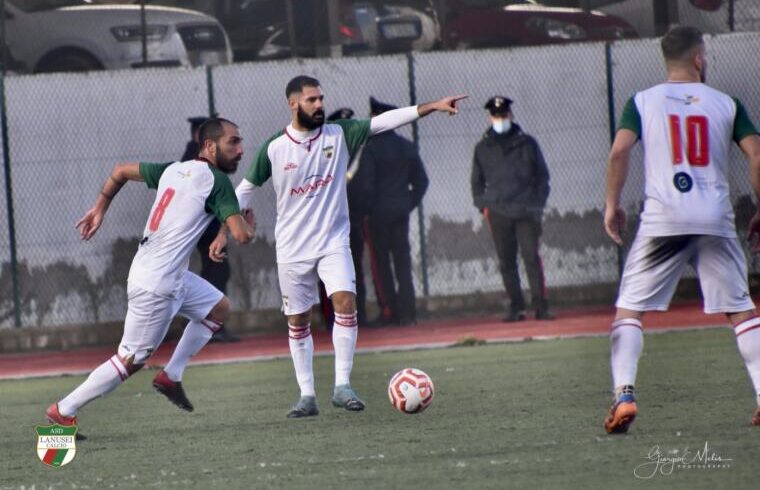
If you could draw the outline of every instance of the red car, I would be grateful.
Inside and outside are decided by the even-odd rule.
[[[576,8],[552,7],[541,5],[532,0],[448,0],[443,15],[442,41],[445,48],[454,49],[480,48],[535,45],[589,41],[611,41],[628,38],[635,38],[639,35],[632,26],[620,18],[595,11],[586,11]]]

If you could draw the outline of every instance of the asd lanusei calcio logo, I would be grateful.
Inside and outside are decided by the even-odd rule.
[[[35,429],[38,436],[37,445],[37,454],[42,463],[55,468],[65,466],[73,460],[76,454],[76,438],[77,426],[63,426],[55,424],[47,426],[36,426]]]

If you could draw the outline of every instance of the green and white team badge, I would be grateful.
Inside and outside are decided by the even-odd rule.
[[[59,467],[64,466],[72,461],[76,454],[76,438],[77,426],[63,426],[55,424],[47,426],[36,426],[35,429],[38,436],[37,447],[37,454],[42,463],[52,467]]]
[[[323,154],[327,160],[332,159],[334,151],[333,152],[334,148],[333,146],[330,146],[323,148]]]

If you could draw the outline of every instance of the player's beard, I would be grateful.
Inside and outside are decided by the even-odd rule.
[[[320,127],[324,124],[324,109],[318,109],[311,115],[305,112],[299,103],[297,117],[298,122],[300,126],[307,128],[308,130],[312,130],[316,129]]]
[[[232,158],[228,158],[224,156],[219,148],[216,148],[215,159],[217,164],[217,168],[221,171],[227,174],[231,174],[236,172],[239,163],[242,157],[239,155]]]

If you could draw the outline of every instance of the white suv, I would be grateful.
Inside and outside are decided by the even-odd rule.
[[[230,43],[224,30],[215,18],[193,10],[156,6],[145,6],[147,62],[143,60],[142,19],[140,5],[105,4],[93,5],[87,0],[5,0],[6,50],[10,59],[9,68],[17,71],[38,73],[42,72],[79,71],[156,66],[191,66],[225,64],[233,62]]]

